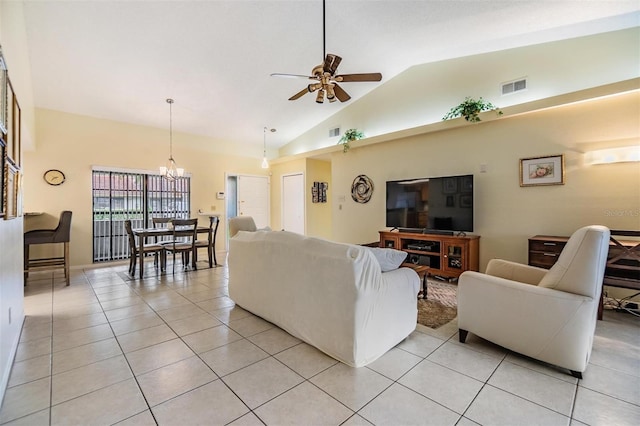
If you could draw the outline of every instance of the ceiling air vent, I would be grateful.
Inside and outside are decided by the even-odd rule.
[[[329,137],[335,137],[339,136],[340,132],[340,128],[338,127],[334,128],[329,130]]]
[[[527,80],[524,78],[502,84],[502,95],[505,95],[520,91],[527,89]]]

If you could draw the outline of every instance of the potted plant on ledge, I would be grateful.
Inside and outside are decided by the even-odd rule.
[[[484,111],[496,111],[496,115],[502,115],[503,113],[500,109],[489,102],[484,101],[482,97],[477,100],[466,96],[465,101],[453,108],[443,117],[443,120],[454,119],[452,118],[463,117],[470,122],[480,122],[479,114]]]
[[[365,137],[364,133],[355,129],[347,129],[343,135],[340,139],[338,143],[343,145],[343,152],[345,153],[349,151],[350,147],[350,142],[356,141],[361,139]]]

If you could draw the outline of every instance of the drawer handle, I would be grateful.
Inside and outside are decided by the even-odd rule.
[[[544,242],[543,245],[548,246],[554,246],[558,245],[556,243],[548,242]]]
[[[556,257],[557,255],[558,254],[548,253],[543,253],[544,256]]]

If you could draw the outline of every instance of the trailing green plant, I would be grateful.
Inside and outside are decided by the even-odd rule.
[[[484,101],[482,97],[477,100],[466,96],[465,101],[453,108],[443,117],[443,120],[454,119],[452,118],[463,117],[470,122],[480,122],[479,114],[484,111],[496,111],[496,115],[502,115],[503,113],[500,109],[489,102]]]
[[[343,145],[343,152],[345,153],[349,151],[350,147],[350,142],[354,141],[359,140],[365,137],[364,133],[355,129],[347,129],[343,135],[340,139],[338,143]]]

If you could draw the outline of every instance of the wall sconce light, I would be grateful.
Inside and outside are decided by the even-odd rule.
[[[640,145],[631,146],[603,149],[586,152],[586,162],[591,165],[602,164],[606,164],[628,162],[640,162]]]

